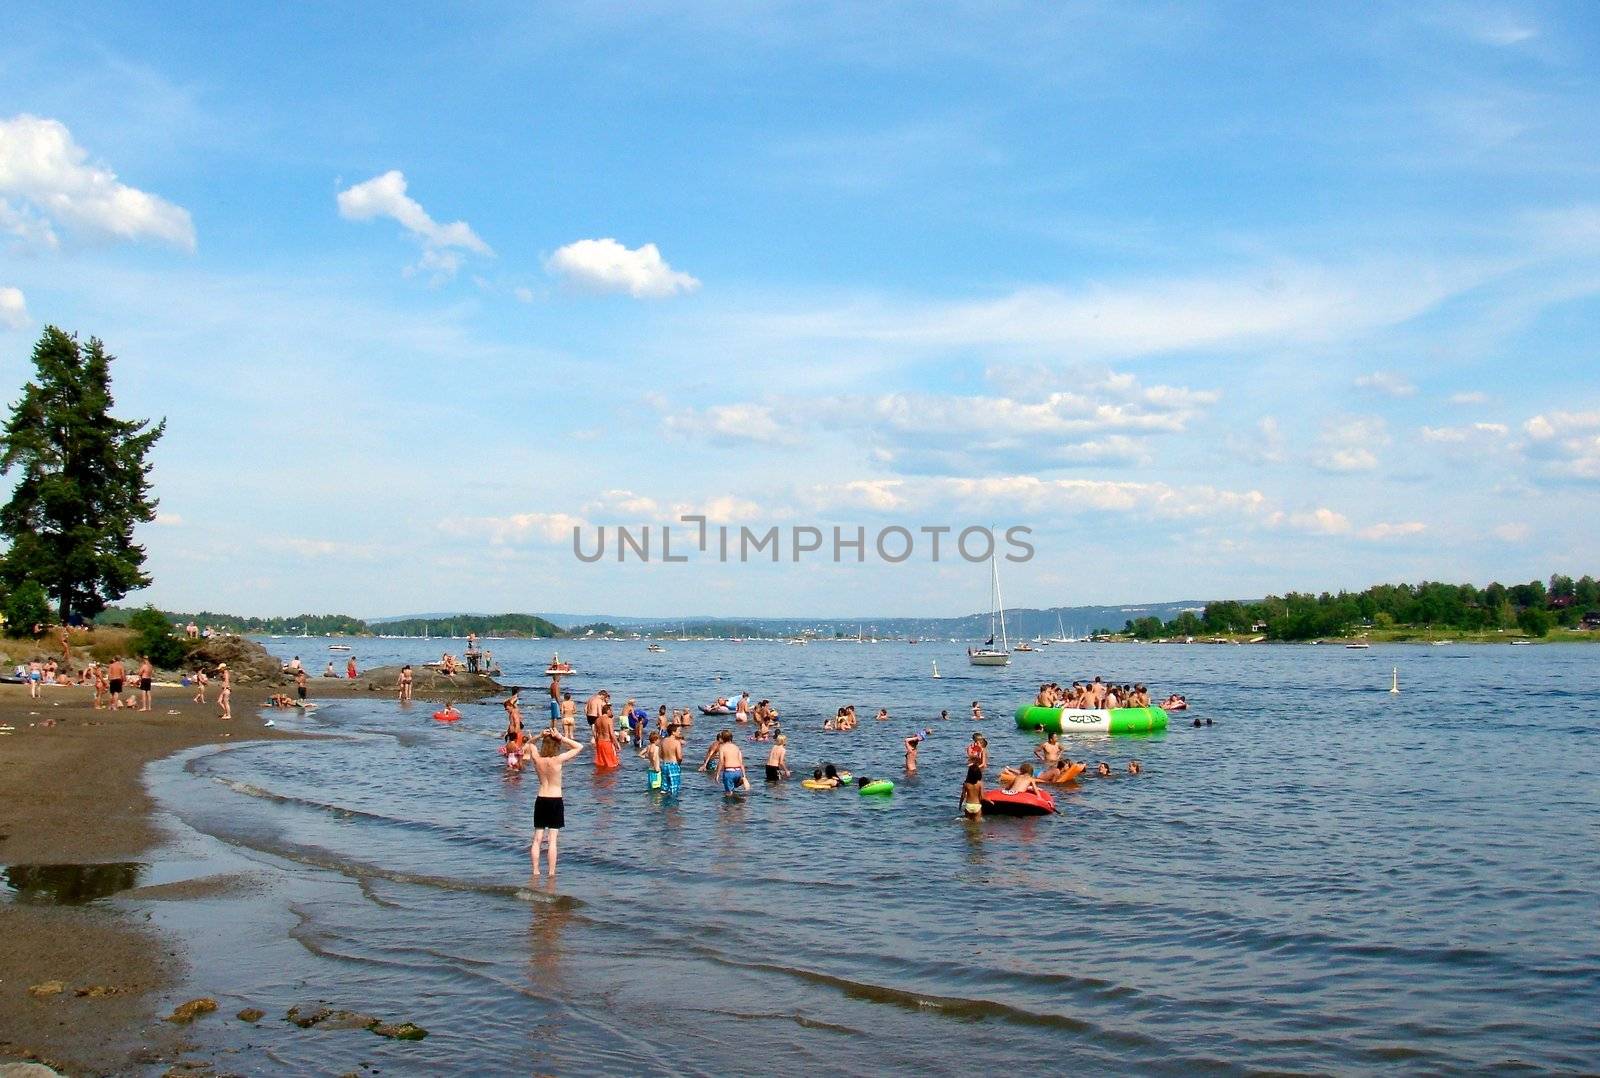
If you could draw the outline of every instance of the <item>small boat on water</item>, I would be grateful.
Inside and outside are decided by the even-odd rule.
[[[1369,649],[1371,645],[1365,642],[1354,642],[1344,645],[1346,649],[1356,650]]]
[[[328,646],[328,650],[334,652],[348,652],[353,650],[350,645],[336,644],[332,644]]]
[[[647,648],[647,652],[658,653],[664,652],[667,650],[661,644],[652,642]]]
[[[1003,604],[998,576],[998,569],[993,550],[991,553],[991,593],[990,636],[981,648],[968,648],[969,664],[976,666],[999,667],[1008,666],[1010,662],[1010,649],[1006,634]],[[999,627],[999,647],[995,647],[997,619]]]
[[[572,665],[561,660],[557,652],[544,672],[546,676],[561,676],[575,674],[576,670]]]
[[[1033,645],[1026,641],[1021,641],[1012,650],[1016,652],[1033,652],[1037,650]]]

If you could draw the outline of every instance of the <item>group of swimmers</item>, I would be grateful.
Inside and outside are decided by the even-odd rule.
[[[509,770],[533,769],[540,778],[530,855],[536,877],[543,861],[555,875],[559,832],[565,823],[561,768],[588,746],[575,739],[576,703],[554,675],[549,685],[550,715],[548,727],[530,737],[521,714],[520,690],[514,689],[502,704],[508,716],[503,748]],[[619,750],[630,743],[645,764],[647,788],[672,797],[681,791],[687,732],[693,724],[693,710],[658,707],[651,730],[650,713],[631,698],[621,708],[626,727],[619,727],[608,689],[594,692],[584,704],[598,771],[621,767]],[[1050,734],[1034,750],[1036,761],[1002,769],[998,776],[1000,788],[1010,794],[1025,794],[1043,784],[1071,784],[1087,774],[1088,762],[1069,759],[1057,734]],[[752,788],[744,756],[731,728],[723,728],[708,746],[698,770],[715,776],[727,797],[746,795]],[[777,729],[777,709],[765,701],[732,709],[757,725],[755,740],[772,739],[764,766],[766,782],[777,783],[793,777],[787,760],[788,737]],[[990,766],[987,737],[975,731],[966,754],[967,765],[959,799],[964,817],[981,819],[984,776]],[[1109,686],[1099,680],[1074,684],[1075,693],[1088,692],[1105,703],[1149,698],[1143,686]],[[836,787],[852,780],[830,762],[815,768],[807,785],[815,790]],[[934,731],[925,728],[904,738],[906,773],[917,773],[919,749]],[[824,729],[847,730],[856,727],[855,705],[846,705],[824,724]],[[1094,768],[1094,777],[1114,778],[1112,766],[1102,759]],[[1126,764],[1126,775],[1140,776],[1143,767],[1136,758]],[[979,701],[972,701],[972,718],[984,718]],[[888,709],[880,709],[876,718],[888,721]],[[718,699],[719,710],[730,707],[725,697]],[[744,693],[739,704],[746,705],[750,695]]]
[[[1053,682],[1041,685],[1035,700],[1035,706],[1084,710],[1094,710],[1153,706],[1149,690],[1142,684],[1113,684],[1104,682],[1099,675],[1088,681],[1073,681],[1067,689]],[[1172,693],[1159,706],[1167,711],[1184,710],[1189,706],[1182,694]]]

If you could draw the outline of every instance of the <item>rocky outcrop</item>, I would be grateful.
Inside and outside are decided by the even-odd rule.
[[[226,662],[235,685],[276,683],[285,680],[282,670],[282,663],[257,642],[239,636],[214,636],[199,642],[191,651],[185,661],[187,670],[202,668],[211,676],[219,665]]]

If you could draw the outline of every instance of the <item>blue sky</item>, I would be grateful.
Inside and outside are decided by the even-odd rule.
[[[1005,570],[1008,601],[1040,605],[1240,596],[1408,579],[1516,579],[1589,570],[1600,507],[1600,389],[1595,374],[1600,288],[1600,13],[1592,4],[1400,4],[1306,10],[1251,5],[901,4],[283,6],[75,4],[9,11],[0,44],[0,383],[18,387],[43,324],[101,336],[116,354],[120,410],[169,419],[155,468],[163,518],[145,530],[157,604],[263,613],[469,609],[816,615],[961,613],[986,605],[987,572],[962,563],[584,565],[572,558],[570,527],[671,522],[683,511],[750,527],[1029,524],[1038,555]]]

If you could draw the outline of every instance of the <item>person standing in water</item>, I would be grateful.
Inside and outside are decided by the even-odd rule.
[[[581,752],[585,745],[552,731],[546,731],[541,738],[540,751],[533,761],[539,780],[539,790],[535,801],[532,839],[530,853],[534,876],[540,876],[540,849],[545,848],[551,877],[556,876],[559,832],[564,826],[564,802],[562,786],[562,766]],[[567,752],[560,751],[565,744]]]
[[[562,694],[559,675],[552,675],[548,688],[549,704],[549,712],[552,728],[556,728],[562,716],[561,704]]]
[[[773,746],[769,752],[765,765],[765,778],[768,783],[777,782],[788,778],[792,775],[786,765],[786,752],[787,736],[781,733],[776,736]]]
[[[648,744],[637,754],[647,761],[648,776],[647,781],[648,788],[653,791],[660,790],[662,786],[662,766],[661,735],[653,730],[649,735]]]
[[[666,737],[661,746],[662,789],[669,797],[678,794],[681,788],[681,768],[684,746],[681,728],[678,724],[671,724],[668,728]]]
[[[560,705],[561,725],[562,732],[566,737],[571,738],[575,736],[575,721],[576,705],[571,696],[571,692],[563,692]]]
[[[725,795],[730,796],[739,792],[746,792],[751,788],[745,773],[742,752],[734,742],[732,730],[726,729],[719,732],[715,752],[717,771],[722,783]]]

